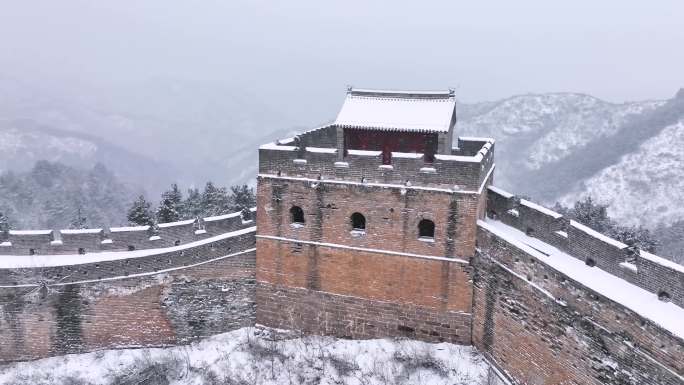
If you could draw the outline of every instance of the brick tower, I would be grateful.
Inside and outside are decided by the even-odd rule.
[[[468,344],[471,340],[472,272],[470,262],[475,253],[476,221],[484,216],[487,185],[491,183],[493,168],[493,139],[459,138],[457,147],[451,147],[456,117],[454,96],[452,91],[423,92],[350,89],[335,122],[293,137],[260,147],[257,204],[257,323],[269,326],[344,337],[362,338],[404,336],[432,341],[445,341]]]

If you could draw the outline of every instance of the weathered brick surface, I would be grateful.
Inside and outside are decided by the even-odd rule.
[[[130,346],[157,346],[186,343],[195,339],[255,324],[255,252],[249,252],[209,262],[215,254],[222,255],[238,252],[241,247],[253,246],[253,233],[251,239],[242,239],[243,243],[214,245],[214,249],[198,249],[188,253],[189,261],[196,261],[195,256],[201,255],[200,266],[183,267],[184,262],[173,260],[176,270],[129,278],[65,284],[71,277],[47,286],[0,287],[0,361],[9,361],[33,359],[54,355]],[[167,268],[166,259],[158,262],[152,257],[144,267],[159,270]],[[37,268],[33,282],[43,279]]]
[[[474,259],[475,272],[473,307],[473,344],[492,358],[522,384],[654,384],[667,385],[681,384],[684,371],[684,342],[651,322],[618,304],[574,281],[481,228],[478,233],[479,256]],[[537,288],[550,292],[550,297]]]
[[[433,259],[398,256],[292,242],[277,241],[268,239],[257,239],[257,282],[296,288],[302,288],[347,296],[406,305],[414,305],[437,310],[469,313],[471,308],[470,269],[467,263]]]
[[[286,176],[342,180],[358,182],[364,179],[370,182],[381,183],[403,184],[408,181],[417,186],[445,187],[457,190],[477,191],[490,173],[494,164],[493,144],[488,144],[488,150],[482,152],[483,156],[481,160],[441,158],[438,154],[433,162],[427,164],[420,153],[416,158],[391,157],[391,169],[384,168],[381,155],[350,153],[342,157],[337,149],[330,148],[330,152],[313,151],[288,145],[277,148],[260,148],[259,153],[259,173]],[[341,160],[347,163],[347,167],[336,166],[335,162]],[[429,172],[426,168],[434,169]]]
[[[258,234],[310,241],[319,241],[351,246],[426,255],[468,258],[474,254],[475,229],[477,217],[483,214],[484,198],[475,194],[459,194],[436,191],[315,182],[261,177],[258,181],[257,204],[261,208],[257,213]],[[419,241],[418,224],[423,218],[435,222],[435,242]],[[356,211],[366,217],[366,234],[361,236],[352,234],[350,217]],[[303,208],[306,222],[303,227],[292,226],[290,210],[294,205]]]
[[[495,217],[504,223],[556,247],[570,256],[586,262],[590,260],[597,267],[609,273],[641,287],[655,294],[666,293],[675,304],[684,307],[684,268],[655,256],[650,256],[644,252],[636,252],[620,242],[610,241],[583,226],[571,223],[568,219],[547,210],[544,212],[522,205],[519,198],[489,189],[487,196],[487,212],[490,217]],[[630,263],[626,267],[625,262]]]
[[[333,294],[324,292],[258,282],[257,287],[257,323],[264,325],[322,335],[330,335],[343,338],[366,339],[384,337],[405,337],[436,342],[445,341],[460,344],[469,344],[471,317],[469,313],[436,310],[432,308],[407,304],[401,304]]]

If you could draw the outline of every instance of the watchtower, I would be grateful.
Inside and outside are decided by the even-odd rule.
[[[260,146],[257,203],[257,322],[265,325],[354,338],[402,336],[469,344],[472,293],[470,259],[475,255],[476,219],[484,217],[485,187],[492,182],[494,140],[483,138],[459,138],[456,147],[451,147],[456,118],[456,104],[453,91],[398,91],[349,89],[336,121],[297,136]]]

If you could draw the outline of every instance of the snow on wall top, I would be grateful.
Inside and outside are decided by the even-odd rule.
[[[19,236],[24,235],[47,235],[52,234],[53,230],[10,230],[9,233],[11,235],[15,235]]]
[[[67,229],[58,231],[62,234],[95,234],[103,232],[103,228],[94,228],[90,229]]]
[[[11,269],[20,268],[31,268],[86,264],[106,261],[130,259],[143,257],[190,249],[195,247],[246,234],[251,233],[256,231],[256,226],[250,227],[226,233],[185,244],[177,246],[161,248],[130,251],[109,251],[67,255],[54,255],[50,254],[40,255],[5,255],[0,258],[0,268],[7,268]]]
[[[450,130],[456,102],[452,91],[395,91],[355,89],[349,88],[344,103],[335,121],[336,125],[346,127],[407,131],[432,132],[441,132],[446,133]]]
[[[658,295],[602,270],[588,266],[583,262],[548,244],[536,238],[530,237],[523,232],[496,220],[488,219],[478,221],[478,225],[549,266],[594,291],[630,309],[636,313],[652,321],[671,332],[678,337],[684,339],[684,309],[671,302],[664,302],[658,299]]]

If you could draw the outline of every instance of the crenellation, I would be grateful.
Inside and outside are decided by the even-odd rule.
[[[567,253],[568,255],[639,286],[655,294],[666,293],[666,299],[684,307],[684,267],[642,250],[635,250],[620,242],[574,221],[567,220],[560,214],[514,196],[496,187],[489,187],[488,192],[488,216],[496,219],[525,233],[530,236],[541,240]]]
[[[347,150],[346,155],[340,160],[337,149],[331,148],[322,151],[319,147],[300,152],[295,146],[271,144],[262,146],[259,151],[259,174],[354,181],[364,181],[377,183],[398,184],[411,183],[424,186],[446,186],[455,190],[477,191],[487,177],[494,166],[493,141],[486,142],[476,141],[481,148],[472,156],[443,155],[436,154],[433,162],[425,162],[424,154],[412,153],[392,152],[391,164],[384,165],[381,151],[355,150]],[[432,168],[434,172],[420,172],[425,167]],[[344,162],[343,166],[338,162]]]

